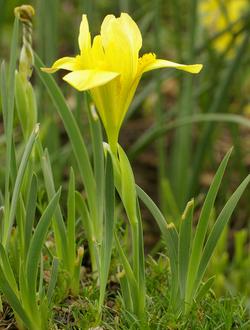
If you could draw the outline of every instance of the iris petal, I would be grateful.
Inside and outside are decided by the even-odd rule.
[[[82,15],[82,21],[81,21],[79,34],[78,41],[79,47],[81,54],[88,51],[91,47],[91,36],[90,34],[88,20],[86,15]]]
[[[137,25],[134,21],[128,14],[124,13],[122,13],[120,17],[116,20],[120,20],[121,25],[123,30],[127,37],[130,43],[131,48],[135,49],[134,50],[138,55],[138,53],[142,46],[142,38],[141,33]]]
[[[187,65],[182,64],[169,61],[168,60],[156,59],[154,62],[150,63],[144,67],[144,69],[142,73],[153,70],[161,68],[173,68],[185,71],[191,73],[196,74],[200,72],[203,66],[201,64]]]
[[[41,68],[42,71],[49,73],[53,73],[60,69],[63,69],[71,71],[79,69],[79,62],[76,57],[63,57],[54,62],[54,64],[49,68]]]
[[[119,76],[119,73],[115,72],[106,71],[92,70],[81,70],[77,71],[74,71],[69,73],[63,77],[63,79],[76,89],[80,91],[85,91],[105,84]]]

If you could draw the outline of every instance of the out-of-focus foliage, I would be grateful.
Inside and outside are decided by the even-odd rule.
[[[246,14],[249,8],[249,0],[200,0],[199,3],[199,9],[201,17],[201,24],[206,28],[207,32],[210,36],[217,34],[222,34],[213,42],[213,46],[220,52],[223,52],[234,40],[236,38],[236,44],[237,46],[242,38],[242,36],[239,37],[240,31],[244,26],[244,22],[241,18]],[[226,30],[225,34],[222,32]]]

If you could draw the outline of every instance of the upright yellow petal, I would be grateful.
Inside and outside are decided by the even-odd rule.
[[[101,31],[101,38],[105,53],[106,60],[110,66],[110,70],[122,73],[121,74],[121,79],[129,80],[133,79],[137,71],[138,57],[139,50],[141,47],[142,41],[140,32],[135,22],[126,14],[121,14],[120,18],[116,18],[112,15],[108,15],[104,20],[102,24]]]
[[[115,16],[113,15],[107,15],[104,19],[101,26],[101,33],[102,43],[104,48],[107,47],[108,44],[110,40],[110,32],[112,28],[112,22],[116,20]]]
[[[76,89],[80,91],[85,91],[96,87],[101,86],[112,80],[118,76],[119,76],[119,73],[113,72],[94,70],[80,70],[78,71],[74,71],[69,73],[63,77],[63,79]]]
[[[82,21],[81,21],[79,34],[78,41],[79,47],[81,54],[84,54],[86,52],[88,52],[91,47],[91,36],[90,34],[88,20],[86,15],[82,15]]]
[[[138,53],[142,46],[142,38],[141,33],[137,25],[133,19],[127,14],[126,13],[122,13],[120,17],[120,18],[117,19],[121,22],[122,28],[128,39],[130,43],[130,47],[134,49],[133,52],[137,54],[138,56]]]
[[[101,36],[100,35],[96,35],[98,36],[95,36],[93,41],[93,45],[91,49],[91,68],[92,66],[96,69],[101,69],[105,70],[105,71],[109,69],[107,64],[105,60],[105,55],[104,50],[102,44]]]

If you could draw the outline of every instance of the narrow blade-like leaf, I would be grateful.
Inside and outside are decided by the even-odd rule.
[[[193,287],[194,282],[198,269],[202,251],[204,242],[208,227],[211,212],[213,208],[214,204],[221,182],[222,178],[230,156],[233,149],[230,149],[222,161],[217,171],[210,187],[203,206],[201,212],[196,230],[191,253],[189,264],[187,280],[186,295],[186,301],[189,301],[191,298]]]
[[[103,241],[101,249],[102,249],[101,254],[102,254],[101,263],[100,286],[100,290],[99,309],[101,309],[103,303],[104,297],[108,276],[112,251],[114,230],[115,220],[115,197],[114,180],[112,162],[110,155],[107,153],[105,177],[105,219],[103,237]]]
[[[24,151],[18,171],[17,176],[14,187],[12,199],[10,208],[10,212],[8,220],[6,224],[5,229],[3,235],[3,245],[6,246],[8,242],[10,235],[10,234],[15,217],[19,194],[20,192],[23,179],[27,166],[28,161],[35,141],[38,134],[39,129],[39,125],[36,125],[36,126],[31,135],[24,150]]]
[[[197,290],[200,282],[201,281],[206,269],[212,255],[221,235],[231,216],[239,200],[250,181],[250,176],[249,174],[236,190],[230,198],[222,210],[217,219],[207,240],[202,256],[196,278],[195,283],[194,290]]]
[[[188,268],[188,264],[190,255],[190,249],[192,237],[192,225],[194,205],[194,200],[191,200],[187,205],[185,210],[181,219],[179,239],[178,258],[179,279],[181,299],[184,299],[185,293],[186,284]]]
[[[33,235],[28,252],[26,264],[27,280],[29,287],[31,296],[35,295],[38,269],[39,260],[41,255],[42,248],[46,235],[48,229],[53,215],[57,206],[60,196],[61,188],[54,196],[45,210],[40,219]]]
[[[60,89],[56,83],[52,76],[42,72],[40,68],[45,66],[40,59],[36,53],[35,55],[35,67],[38,74],[46,88],[57,110],[63,121],[66,130],[71,142],[74,154],[76,158],[81,176],[85,186],[88,197],[88,202],[91,209],[94,215],[96,211],[95,199],[96,200],[95,192],[96,188],[94,177],[86,147],[78,126],[74,117],[67,105],[63,95]]]
[[[28,198],[26,210],[26,214],[25,227],[24,229],[25,233],[24,232],[25,237],[24,241],[25,247],[25,254],[27,254],[28,249],[32,233],[32,230],[34,222],[35,213],[36,209],[37,189],[37,178],[35,174],[33,174],[32,177],[30,188],[28,194]]]
[[[0,268],[0,288],[2,292],[3,292],[9,303],[13,309],[24,323],[29,329],[33,329],[33,325],[30,320],[29,317],[23,307],[17,296],[13,290],[12,289],[11,284],[7,279],[3,271],[1,266]]]

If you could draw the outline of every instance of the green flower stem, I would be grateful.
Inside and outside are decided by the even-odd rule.
[[[110,146],[106,146],[110,153],[113,164],[115,181],[115,185],[124,206],[129,222],[131,230],[132,248],[132,267],[131,267],[127,258],[120,245],[117,246],[120,257],[126,274],[128,286],[131,293],[132,302],[133,302],[132,312],[137,316],[138,320],[143,321],[145,317],[145,282],[144,256],[142,227],[140,214],[137,202],[137,198],[136,187],[133,172],[129,161],[123,149],[118,144],[117,149],[118,153],[113,153]],[[130,303],[125,301],[125,305],[129,310]],[[127,300],[124,295],[124,300]]]

